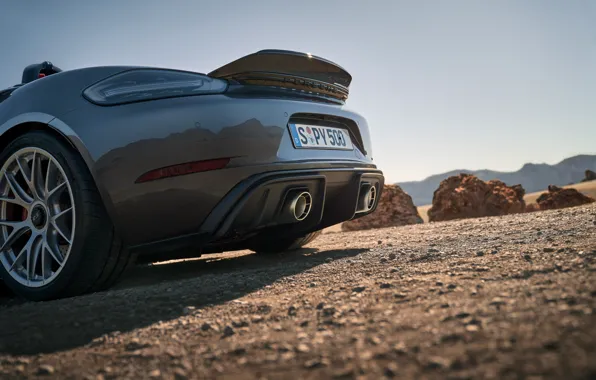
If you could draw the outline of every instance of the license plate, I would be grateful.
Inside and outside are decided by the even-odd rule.
[[[300,149],[325,149],[348,150],[353,150],[353,146],[347,129],[299,124],[289,124],[289,128],[293,143],[295,148]]]

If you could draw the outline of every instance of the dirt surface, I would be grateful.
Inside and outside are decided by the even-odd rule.
[[[496,378],[501,379],[540,378],[595,378],[596,372],[596,205],[588,205],[570,209],[355,232],[325,234],[302,251],[264,258],[247,252],[213,256],[204,259],[137,268],[116,290],[92,295],[44,303],[24,303],[8,298],[0,299],[0,378],[50,377],[63,379],[158,378],[172,379],[199,378],[295,379],[336,378]]]

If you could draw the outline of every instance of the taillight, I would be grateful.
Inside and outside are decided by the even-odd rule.
[[[223,80],[196,73],[163,69],[133,69],[107,78],[87,88],[83,93],[84,97],[97,105],[117,105],[135,102],[152,100],[175,97],[222,93],[227,89],[227,82]]]

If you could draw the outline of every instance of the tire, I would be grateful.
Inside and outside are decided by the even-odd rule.
[[[283,239],[275,238],[268,238],[267,236],[263,236],[257,241],[250,245],[249,249],[261,254],[275,254],[299,249],[316,239],[322,232],[320,230],[305,235],[298,238],[287,238]]]
[[[89,170],[77,151],[63,141],[44,131],[32,131],[13,140],[0,154],[0,208],[0,242],[8,247],[0,252],[0,276],[7,286],[18,295],[33,301],[41,301],[74,296],[107,289],[113,285],[133,262],[133,258],[117,236]],[[5,224],[10,214],[17,222],[21,226],[22,236],[12,241],[9,234],[17,229]],[[27,193],[17,200],[14,191],[14,181],[21,181],[20,195],[24,189]],[[31,254],[32,266],[22,258],[18,259],[16,250]],[[24,210],[19,218],[17,201],[21,201]],[[28,249],[18,247],[25,241],[30,244]],[[40,171],[32,170],[34,161]],[[32,182],[41,185],[29,185],[32,177]],[[65,177],[67,182],[60,186]],[[56,182],[55,187],[49,182]]]

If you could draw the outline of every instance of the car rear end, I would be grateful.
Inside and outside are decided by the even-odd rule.
[[[84,146],[92,172],[103,193],[117,228],[129,245],[141,251],[166,249],[190,244],[208,248],[240,244],[260,236],[300,236],[374,211],[384,183],[382,172],[374,165],[369,127],[361,115],[345,108],[351,77],[344,69],[329,61],[306,54],[274,50],[266,50],[244,57],[206,75],[153,68],[137,68],[119,71],[86,87],[78,107],[68,111],[52,122],[66,124],[73,129]]]

